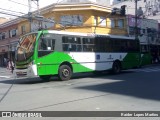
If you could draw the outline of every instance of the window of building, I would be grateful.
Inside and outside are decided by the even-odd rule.
[[[26,33],[26,29],[25,25],[22,25],[21,28],[21,33],[24,34]]]
[[[17,30],[16,29],[12,29],[11,31],[10,29],[10,35],[8,36],[12,37],[15,37],[17,34]]]
[[[94,25],[97,26],[98,24],[98,17],[96,16],[94,16]]]
[[[6,38],[5,32],[4,32],[0,35],[2,35],[2,40]]]
[[[13,30],[12,31],[12,37],[15,37],[17,34],[17,30],[15,29]]]
[[[101,15],[100,20],[100,25],[106,27],[106,17],[102,17]]]
[[[120,28],[124,28],[124,19],[119,19],[118,22],[118,27]]]
[[[60,21],[61,24],[64,25],[73,25],[77,26],[78,25],[82,25],[83,23],[83,16],[81,15],[64,15],[66,16],[61,16]]]
[[[109,27],[114,28],[115,26],[115,19],[111,18],[110,21]]]

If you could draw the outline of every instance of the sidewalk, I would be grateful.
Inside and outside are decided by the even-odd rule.
[[[14,78],[14,74],[11,73],[10,70],[9,70],[5,67],[0,67],[0,78]]]

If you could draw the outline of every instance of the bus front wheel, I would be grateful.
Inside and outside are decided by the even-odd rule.
[[[64,81],[65,80],[69,80],[70,79],[72,75],[72,71],[70,67],[67,65],[61,65],[59,69],[58,74],[59,79]]]
[[[112,68],[112,72],[115,74],[117,74],[121,72],[121,67],[120,62],[115,61],[113,64]]]

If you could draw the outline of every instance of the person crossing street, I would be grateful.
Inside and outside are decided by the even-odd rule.
[[[8,60],[7,69],[9,69],[12,74],[14,70],[14,64],[12,60],[10,59]]]

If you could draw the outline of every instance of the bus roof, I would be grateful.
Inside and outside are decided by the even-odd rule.
[[[105,34],[101,34],[87,33],[73,32],[62,31],[52,30],[48,30],[48,33],[62,34],[67,35],[71,35],[80,36],[84,36],[97,37],[95,36],[99,37],[103,37],[116,38],[129,39],[135,39],[135,37],[122,36],[118,35]]]
[[[135,38],[136,37],[132,37],[117,35],[105,34],[101,34],[87,33],[73,32],[64,31],[52,30],[45,30],[46,31],[49,33],[59,34],[68,35],[82,36],[93,37],[101,37],[116,38],[126,39],[130,39],[134,40]],[[37,32],[34,32],[30,33],[26,34],[26,35],[34,33],[39,33]],[[42,33],[43,31],[43,30],[41,31]]]

